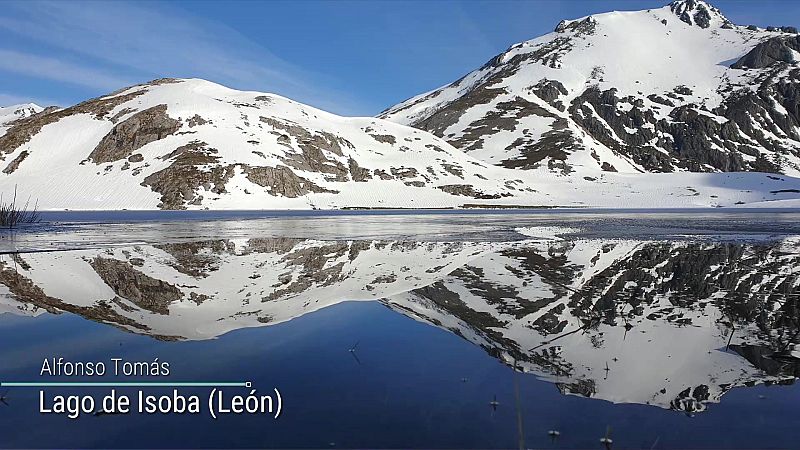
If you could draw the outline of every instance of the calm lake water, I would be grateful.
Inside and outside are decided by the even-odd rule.
[[[0,447],[165,448],[274,447],[353,448],[606,448],[600,438],[611,439],[610,448],[796,448],[800,438],[800,390],[795,382],[800,370],[800,212],[626,211],[461,213],[353,212],[335,214],[245,213],[48,213],[45,223],[0,237],[0,382],[27,381],[249,381],[263,395],[278,389],[283,400],[280,418],[251,414],[210,417],[204,406],[211,387],[180,388],[182,395],[199,395],[204,405],[200,414],[84,414],[77,419],[39,412],[39,387],[0,388]],[[57,357],[72,361],[166,361],[171,365],[169,377],[39,377],[44,359]],[[99,400],[112,389],[104,387],[43,388],[47,396],[85,394]],[[247,395],[252,389],[226,386],[225,393]],[[172,394],[171,388],[145,388],[145,394]],[[137,388],[120,388],[118,392],[135,395]]]

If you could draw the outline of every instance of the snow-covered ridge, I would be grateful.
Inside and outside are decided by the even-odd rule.
[[[641,175],[632,170],[615,173],[597,169],[576,171],[575,166],[549,161],[552,171],[522,171],[493,165],[465,153],[431,133],[382,119],[337,116],[274,94],[239,91],[199,79],[164,79],[128,88],[63,109],[51,108],[14,121],[0,139],[0,192],[18,191],[18,197],[31,199],[42,209],[275,209],[514,207],[566,206],[581,207],[714,207],[778,201],[787,204],[800,198],[800,179],[753,173]],[[590,166],[598,161],[618,167],[628,164],[626,159],[609,153],[604,156],[575,152]],[[557,145],[547,150],[557,153],[570,151],[555,138]]]
[[[624,240],[538,240],[488,243],[476,242],[336,241],[280,238],[210,240],[195,242],[0,256],[0,310],[25,314],[64,311],[161,339],[208,339],[244,327],[271,326],[343,301],[380,301],[402,314],[450,331],[483,348],[503,362],[556,384],[563,393],[621,402],[648,404],[688,412],[702,411],[731,388],[761,382],[794,381],[798,337],[796,320],[800,240],[792,237],[776,243],[742,244],[698,242],[655,242]]]
[[[241,209],[362,207],[433,207],[480,203],[527,202],[531,199],[513,199],[532,191],[510,172],[505,172],[467,156],[429,133],[378,119],[340,117],[272,94],[236,91],[204,80],[169,80],[135,86],[64,109],[41,114],[17,122],[0,139],[0,158],[5,159],[0,190],[16,184],[44,208],[92,209],[177,209],[190,208]]]

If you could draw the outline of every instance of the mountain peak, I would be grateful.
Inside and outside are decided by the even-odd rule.
[[[28,103],[26,104],[22,104],[6,106],[0,106],[0,136],[4,133],[6,128],[15,121],[41,112],[44,108],[33,103]]]
[[[4,106],[0,106],[0,113],[15,114],[21,117],[23,117],[30,114],[34,114],[43,110],[44,108],[34,103],[27,103],[25,104],[20,104]]]
[[[702,0],[676,0],[669,4],[670,10],[682,21],[690,25],[696,25],[702,28],[708,28],[714,26],[730,26],[731,22],[725,17],[719,9]]]

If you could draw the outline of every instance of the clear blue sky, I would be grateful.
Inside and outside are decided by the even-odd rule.
[[[479,66],[514,43],[550,32],[560,20],[608,11],[656,8],[667,4],[668,0],[388,1],[315,1],[223,2],[201,1],[150,2],[72,2],[66,0],[47,2],[0,2],[0,105],[32,101],[42,104],[68,105],[132,84],[160,77],[200,77],[238,88],[278,93],[327,110],[348,115],[372,115],[401,100],[452,81]],[[711,2],[737,24],[800,26],[800,0],[719,0]]]

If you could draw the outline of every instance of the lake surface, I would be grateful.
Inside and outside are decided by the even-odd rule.
[[[111,387],[0,387],[0,447],[161,448],[278,447],[345,448],[605,448],[604,437],[611,448],[796,448],[800,438],[800,288],[800,212],[698,211],[586,211],[301,213],[47,213],[45,223],[0,236],[0,382],[38,381],[249,382],[261,393],[281,392],[282,408],[279,418],[256,414],[224,415],[215,420],[207,414],[83,414],[77,419],[39,412],[39,393],[93,395],[98,401]],[[171,365],[169,377],[39,377],[44,359],[57,357],[72,361],[166,361]],[[187,387],[180,393],[208,398],[209,387]],[[147,387],[145,394],[172,394],[171,387]],[[225,393],[247,395],[251,388],[227,387]],[[119,388],[118,392],[136,395],[137,388]]]

